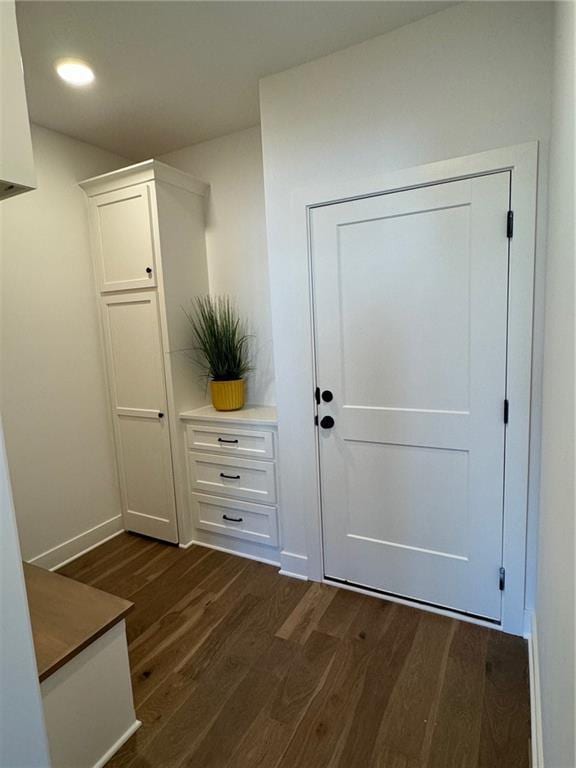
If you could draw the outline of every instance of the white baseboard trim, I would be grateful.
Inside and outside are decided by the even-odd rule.
[[[142,724],[140,720],[136,720],[102,757],[94,764],[93,768],[102,768],[133,734],[139,729]]]
[[[532,611],[530,626],[530,632],[528,636],[530,693],[531,722],[532,768],[544,768],[544,763],[542,729],[542,720],[541,697],[538,645],[538,636],[536,615]]]
[[[524,608],[524,626],[523,637],[529,642],[532,632],[533,610]]]
[[[211,544],[196,540],[190,540],[187,544],[180,543],[179,548],[186,549],[194,545],[215,550],[247,559],[259,562],[276,567],[280,566],[279,562],[243,552],[237,551],[233,549]]]
[[[279,574],[287,577],[296,579],[304,581],[308,581],[308,576],[288,571],[284,569],[280,569]]]
[[[303,580],[308,580],[308,557],[283,550],[280,554],[281,569],[280,574]]]
[[[55,570],[72,561],[110,539],[120,534],[123,530],[122,515],[118,515],[64,542],[29,560],[29,563],[51,570]]]

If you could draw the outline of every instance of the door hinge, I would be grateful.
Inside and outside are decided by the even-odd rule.
[[[319,420],[318,421],[318,417],[317,413],[314,417],[314,425],[317,426],[318,426]]]
[[[509,239],[513,237],[514,221],[514,212],[510,209],[507,214],[507,236]]]
[[[315,390],[315,400],[316,404],[320,404],[321,400],[321,392],[320,387],[316,387]]]
[[[503,413],[504,424],[508,424],[509,418],[509,400],[505,398],[504,402],[504,406]]]
[[[504,592],[505,586],[506,573],[504,567],[500,567],[499,572],[499,590]]]

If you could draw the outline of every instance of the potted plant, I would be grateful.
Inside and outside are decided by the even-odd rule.
[[[245,383],[244,378],[251,369],[249,354],[249,338],[243,321],[227,296],[203,296],[197,298],[192,312],[186,313],[193,331],[198,362],[209,378],[212,401],[215,410],[228,411],[242,409],[245,401]]]

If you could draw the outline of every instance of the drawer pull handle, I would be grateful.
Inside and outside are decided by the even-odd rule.
[[[218,440],[219,443],[233,444],[237,444],[239,442],[238,439],[226,439],[219,437]]]
[[[227,521],[238,523],[239,523],[243,522],[243,518],[237,518],[231,517],[225,514],[223,514],[223,519]]]
[[[221,479],[222,478],[234,480],[238,480],[240,479],[240,475],[233,475],[235,476],[225,474],[221,472],[220,475]]]

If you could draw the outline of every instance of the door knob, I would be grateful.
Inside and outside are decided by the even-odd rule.
[[[158,412],[158,418],[162,419],[164,417],[164,413],[162,412]]]
[[[326,402],[331,402],[333,399],[333,393],[329,390],[324,390],[321,395],[323,401]]]
[[[322,418],[320,422],[320,426],[325,429],[329,429],[333,427],[335,423],[333,417],[327,415]]]
[[[151,275],[152,272],[152,268],[151,267],[147,267],[146,270],[145,270],[148,275]]]

